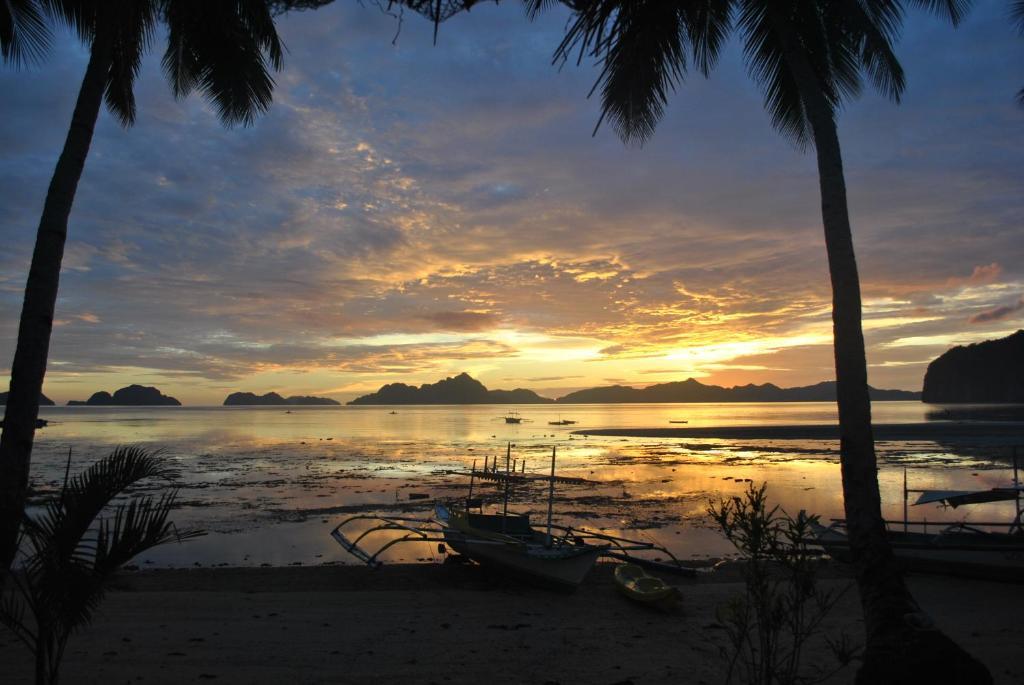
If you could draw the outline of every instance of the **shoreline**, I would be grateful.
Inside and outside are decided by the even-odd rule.
[[[608,428],[582,429],[571,431],[573,435],[649,438],[743,439],[778,440],[839,440],[839,424],[810,424],[803,425],[741,426],[662,428]],[[1024,444],[1024,422],[987,421],[949,422],[891,424],[873,424],[874,440],[899,441],[982,441],[988,444]]]
[[[176,683],[201,679],[221,683],[332,682],[663,683],[722,683],[725,663],[719,652],[725,640],[714,610],[743,588],[734,569],[690,579],[666,579],[682,589],[685,609],[677,615],[654,612],[618,595],[611,580],[611,564],[600,564],[576,594],[560,594],[496,578],[474,565],[390,565],[377,570],[346,566],[158,570],[123,573],[101,607],[95,625],[71,639],[62,675],[70,683],[125,682],[143,677],[145,683]],[[942,629],[991,668],[997,684],[1024,680],[1024,627],[1018,621],[1024,602],[1019,586],[914,574],[908,578],[916,598]],[[828,633],[847,632],[855,642],[862,642],[862,624],[856,591],[849,591],[826,622]],[[0,656],[14,682],[31,682],[30,653],[0,630]],[[822,586],[839,589],[851,583],[842,568],[830,565],[823,573]],[[809,649],[807,663],[831,664],[824,641],[815,639]],[[852,683],[855,667],[849,665],[825,683]]]

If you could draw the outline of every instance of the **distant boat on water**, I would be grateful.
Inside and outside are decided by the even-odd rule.
[[[561,426],[574,425],[578,423],[576,420],[562,419],[560,415],[558,421],[549,421],[548,424],[549,425]]]
[[[511,411],[501,417],[497,417],[503,419],[506,424],[521,424],[524,420],[522,416],[516,411]]]
[[[670,425],[671,424],[688,424],[688,420],[669,420]]]

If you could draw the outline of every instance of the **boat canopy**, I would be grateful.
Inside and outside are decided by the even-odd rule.
[[[993,488],[988,490],[972,491],[946,490],[920,490],[920,495],[914,505],[942,502],[954,508],[962,505],[1015,500],[1024,490],[1024,486],[1019,486]]]

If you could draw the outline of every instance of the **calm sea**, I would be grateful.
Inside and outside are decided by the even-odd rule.
[[[708,523],[705,511],[709,499],[739,494],[751,483],[768,482],[770,499],[792,513],[804,508],[826,519],[843,515],[836,444],[824,441],[718,440],[585,437],[571,434],[575,429],[607,427],[668,427],[670,421],[686,420],[689,426],[783,425],[835,423],[836,411],[833,403],[732,403],[728,404],[516,406],[525,423],[507,425],[500,417],[514,407],[500,406],[92,408],[49,407],[40,412],[52,424],[38,433],[31,477],[37,498],[58,488],[70,449],[73,473],[122,443],[160,450],[175,469],[179,500],[175,523],[207,530],[205,538],[152,551],[138,563],[160,566],[352,563],[328,535],[332,527],[346,517],[361,514],[429,515],[432,499],[464,495],[469,467],[497,457],[503,465],[509,445],[517,468],[539,473],[549,469],[552,448],[556,449],[559,474],[587,478],[588,484],[559,487],[554,509],[560,522],[660,541],[684,559],[727,555],[732,549]],[[979,445],[942,445],[931,442],[883,442],[878,445],[882,494],[887,518],[901,517],[904,468],[912,487],[977,488],[1008,482],[1007,448]],[[873,412],[876,423],[924,422],[929,406],[914,402],[875,403]],[[914,511],[915,518],[992,520],[1010,515],[997,504],[954,512]],[[513,509],[540,514],[546,504],[540,488],[513,493]],[[439,558],[436,548],[424,544],[395,548],[389,560],[426,561]],[[579,422],[567,427],[547,425],[561,418]],[[485,489],[484,496],[496,501],[499,493]]]

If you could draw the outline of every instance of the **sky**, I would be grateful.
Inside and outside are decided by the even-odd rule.
[[[600,103],[587,95],[597,73],[591,64],[551,65],[567,16],[555,10],[530,23],[517,2],[482,6],[441,26],[436,47],[429,22],[407,13],[400,25],[372,3],[338,2],[323,9],[282,16],[277,27],[288,49],[269,112],[249,128],[224,129],[202,97],[175,100],[159,68],[159,35],[137,83],[138,121],[128,130],[103,111],[72,211],[44,392],[59,403],[135,383],[156,386],[187,404],[219,404],[230,391],[330,396],[342,402],[391,382],[424,383],[466,371],[492,388],[528,387],[552,398],[583,387],[616,384],[641,386],[693,377],[706,383],[804,385],[833,378],[829,288],[814,156],[776,134],[743,65],[741,45],[730,42],[710,80],[692,73],[674,94],[656,134],[642,147],[624,145],[609,127],[593,133]],[[1024,41],[1007,22],[1008,2],[983,1],[957,30],[917,11],[909,13],[898,50],[909,84],[899,107],[869,91],[842,111],[839,124],[862,287],[870,381],[875,387],[920,389],[927,363],[951,346],[1004,336],[1024,326],[1024,112],[1013,97],[1024,83]],[[84,70],[87,54],[71,35],[59,32],[48,60],[29,69],[0,66],[0,374],[9,374],[24,284],[41,207]]]

